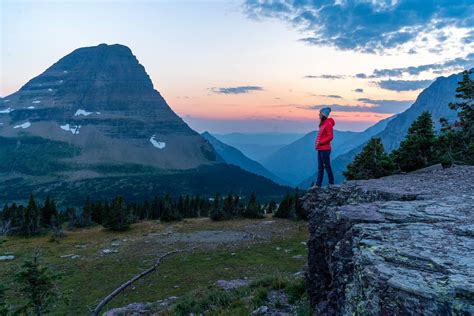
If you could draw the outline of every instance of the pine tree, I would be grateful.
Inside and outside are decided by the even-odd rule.
[[[119,196],[112,201],[109,212],[106,216],[103,226],[108,229],[114,231],[124,231],[129,229],[131,221],[131,215],[127,210],[124,204],[123,198]]]
[[[473,71],[463,71],[463,78],[456,90],[456,97],[461,101],[448,104],[450,108],[458,111],[458,121],[450,126],[445,118],[440,119],[442,128],[438,143],[439,153],[443,166],[448,166],[455,162],[460,163],[474,164],[474,81],[471,77]]]
[[[252,192],[245,209],[243,216],[247,218],[263,218],[263,211],[260,204],[257,200],[255,192]]]
[[[407,172],[416,170],[430,165],[435,163],[436,137],[432,120],[432,116],[429,112],[425,111],[412,123],[405,138],[401,143],[399,148],[393,152],[394,161],[398,166],[401,171]]]
[[[86,200],[83,207],[82,214],[82,226],[85,227],[93,225],[92,216],[92,215],[94,212],[94,206],[92,202],[91,201],[89,196],[87,196]]]
[[[225,219],[229,219],[237,215],[236,212],[234,200],[234,195],[233,197],[232,193],[229,193],[227,197],[224,199],[223,204],[223,209],[224,217]]]
[[[210,212],[210,219],[216,221],[225,219],[225,215],[223,209],[223,204],[221,200],[220,194],[216,194],[215,198],[214,198]]]
[[[97,202],[93,204],[92,208],[91,217],[91,221],[101,225],[104,221],[104,214],[106,214],[105,209],[104,211],[105,206],[101,202]]]
[[[274,214],[273,216],[279,218],[294,218],[295,213],[292,213],[293,209],[292,205],[293,203],[292,198],[289,192],[287,192],[282,200],[279,205],[277,210]]]
[[[267,209],[267,213],[272,214],[276,211],[277,207],[276,202],[272,200],[268,205]]]
[[[49,227],[53,218],[57,218],[58,214],[55,203],[54,201],[50,199],[49,195],[48,195],[41,210],[41,222],[44,227]]]
[[[36,235],[40,233],[40,219],[41,221],[40,211],[33,196],[34,195],[30,195],[29,201],[24,213],[24,216],[21,230],[24,235],[31,236]]]
[[[39,255],[35,254],[32,260],[28,260],[23,263],[19,272],[15,276],[17,282],[20,286],[19,293],[26,299],[27,303],[22,307],[20,312],[27,314],[31,312],[36,315],[40,315],[49,312],[51,306],[60,295],[56,283],[59,278],[59,276],[53,273],[46,267],[41,266],[39,260]]]
[[[178,208],[177,204],[173,202],[169,194],[167,194],[164,199],[163,202],[163,208],[161,214],[160,221],[167,222],[174,221],[178,221],[182,220],[182,216],[178,210]]]
[[[380,138],[372,138],[355,158],[347,167],[343,174],[348,180],[360,180],[365,179],[378,178],[392,174],[396,168],[391,158],[386,154],[382,143],[381,142]]]

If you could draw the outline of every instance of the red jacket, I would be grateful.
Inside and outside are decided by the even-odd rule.
[[[320,127],[319,129],[318,136],[317,135],[315,146],[317,150],[329,150],[331,149],[331,145],[330,143],[333,139],[333,126],[335,125],[335,121],[331,118],[327,118]]]

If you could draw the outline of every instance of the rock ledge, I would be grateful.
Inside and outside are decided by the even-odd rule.
[[[422,315],[474,315],[474,166],[457,166],[446,170],[432,168],[419,172],[365,181],[351,181],[339,186],[311,191],[303,198],[304,207],[310,214],[309,227],[310,231],[308,269],[306,274],[311,303],[317,315]]]

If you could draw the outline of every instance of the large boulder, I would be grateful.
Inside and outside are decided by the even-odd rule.
[[[310,214],[309,228],[310,232],[307,280],[311,302],[316,314],[347,315],[474,315],[474,183],[474,166],[457,166],[450,169],[433,168],[418,172],[365,181],[352,181],[332,188],[312,190],[303,199],[304,206]]]

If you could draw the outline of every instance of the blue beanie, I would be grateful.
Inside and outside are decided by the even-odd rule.
[[[323,116],[328,117],[331,111],[331,108],[330,107],[327,107],[320,109],[320,112]]]

